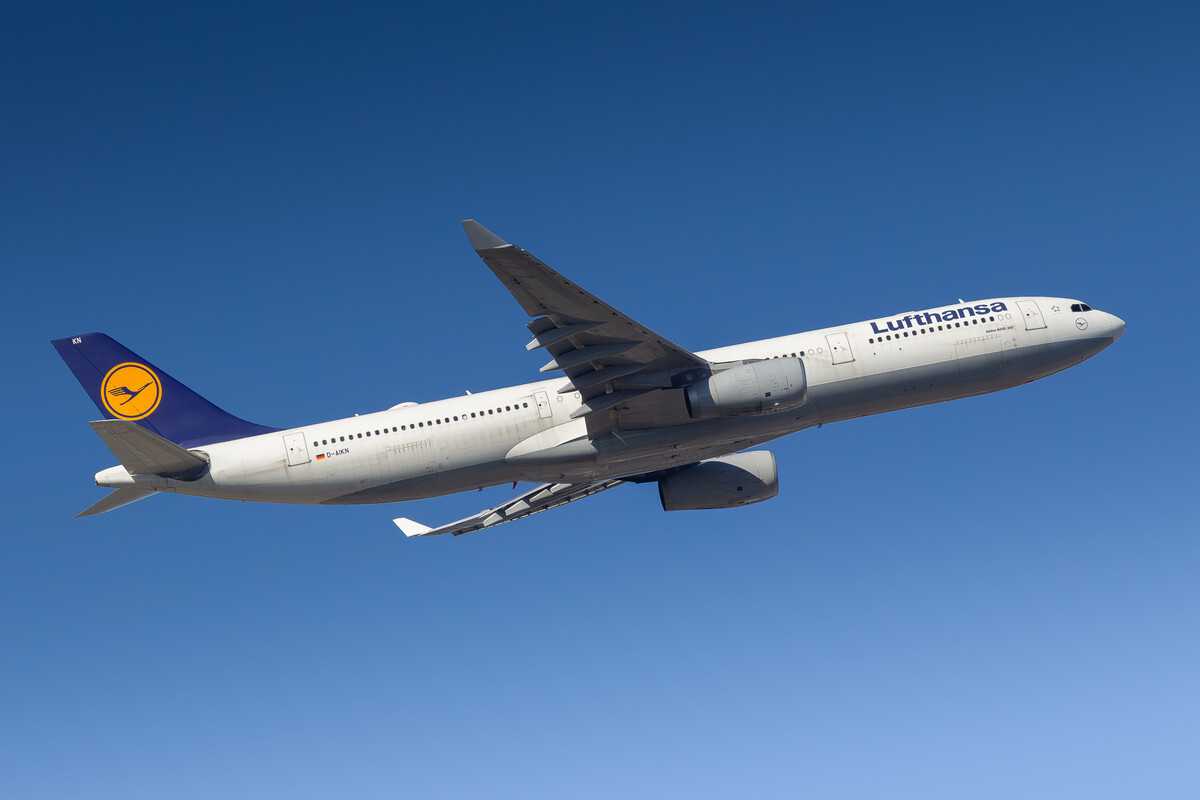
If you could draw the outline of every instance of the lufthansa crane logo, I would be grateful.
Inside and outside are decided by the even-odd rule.
[[[162,392],[161,381],[155,372],[143,364],[132,362],[125,362],[114,367],[105,375],[101,388],[101,395],[106,409],[119,419],[132,420],[142,419],[155,411],[160,401]]]

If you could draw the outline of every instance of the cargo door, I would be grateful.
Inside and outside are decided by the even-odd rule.
[[[402,481],[407,485],[413,485],[435,481],[446,458],[446,450],[444,446],[436,446],[432,439],[406,442],[388,449],[387,454],[388,482]]]
[[[1036,302],[1031,300],[1025,300],[1023,301],[1017,301],[1017,305],[1022,313],[1025,323],[1026,330],[1034,330],[1047,328],[1043,316]]]
[[[1003,373],[1005,365],[1001,349],[1002,340],[998,333],[957,342],[956,349],[960,381],[971,381],[994,377]]]
[[[294,466],[309,463],[310,459],[303,432],[284,435],[284,442],[285,448],[287,455],[287,462],[289,466]]]

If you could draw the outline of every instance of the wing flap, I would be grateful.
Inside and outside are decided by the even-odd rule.
[[[531,351],[540,348],[548,347],[575,335],[594,329],[603,323],[597,322],[577,323],[557,328],[551,327],[544,332],[536,334],[533,340],[526,345],[526,349]]]

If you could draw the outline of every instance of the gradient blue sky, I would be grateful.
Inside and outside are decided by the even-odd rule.
[[[0,795],[7,797],[646,797],[1193,798],[1200,794],[1200,647],[1195,325],[1200,225],[1200,13],[1194,3],[642,4],[324,4],[66,4],[7,7],[1,28],[0,243],[8,302],[2,325],[19,361],[4,393],[6,518],[0,556]],[[508,487],[399,506],[306,509],[159,496],[96,519],[71,518],[104,494],[91,477],[114,460],[85,423],[97,413],[47,341],[95,329],[109,333],[234,413],[285,427],[531,380],[542,360],[524,351],[526,316],[471,252],[457,220],[472,216],[682,345],[699,349],[987,296],[1068,294],[1126,318],[1129,333],[1107,352],[1067,373],[1001,394],[826,427],[779,442],[780,497],[749,509],[663,514],[653,487],[629,487],[480,535],[406,542],[389,520],[401,514],[438,524],[500,501]]]

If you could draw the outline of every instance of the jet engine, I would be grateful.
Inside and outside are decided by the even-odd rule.
[[[706,460],[658,481],[660,500],[665,511],[729,508],[757,503],[774,497],[778,492],[777,471],[775,457],[770,451],[752,451]]]
[[[685,397],[689,416],[694,419],[707,419],[717,417],[749,416],[788,410],[804,404],[807,397],[807,387],[804,363],[799,358],[785,357],[749,363],[719,372],[705,380],[688,386]]]

